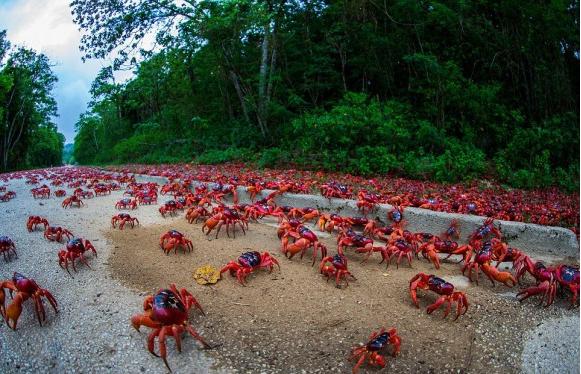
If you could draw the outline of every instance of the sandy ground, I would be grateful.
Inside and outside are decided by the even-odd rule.
[[[222,345],[212,351],[202,351],[192,338],[185,338],[182,354],[177,353],[173,341],[168,344],[168,360],[174,372],[254,372],[259,373],[350,372],[352,365],[346,359],[351,347],[365,342],[369,334],[382,326],[397,328],[402,339],[401,355],[390,359],[385,372],[540,372],[545,366],[530,366],[531,357],[540,356],[547,348],[535,343],[534,337],[545,329],[549,338],[557,321],[567,320],[571,322],[566,328],[579,329],[578,309],[570,311],[563,300],[548,308],[539,308],[534,301],[521,304],[514,299],[517,290],[498,285],[494,288],[484,279],[479,286],[466,282],[457,264],[447,263],[436,273],[467,293],[471,305],[467,314],[456,321],[441,318],[441,311],[427,316],[425,308],[437,298],[430,292],[421,293],[420,310],[412,306],[408,292],[408,280],[419,272],[434,273],[433,267],[424,260],[414,261],[411,268],[379,265],[377,253],[365,264],[359,264],[359,255],[349,253],[351,271],[358,279],[341,290],[325,280],[311,264],[310,258],[287,260],[281,255],[273,223],[252,224],[248,233],[232,239],[221,233],[218,239],[202,235],[201,224],[188,224],[181,213],[177,218],[162,219],[155,206],[142,206],[129,214],[139,218],[142,226],[121,231],[110,229],[110,218],[115,213],[114,204],[123,192],[88,200],[84,208],[63,210],[60,206],[62,199],[33,200],[23,182],[10,182],[10,189],[17,191],[17,198],[0,206],[3,215],[0,227],[0,235],[7,234],[16,242],[19,258],[9,263],[0,262],[0,275],[7,280],[14,270],[34,278],[53,293],[59,302],[60,314],[49,311],[47,325],[39,328],[30,305],[26,306],[16,332],[0,326],[0,348],[3,358],[1,372],[166,372],[162,361],[148,353],[145,346],[148,328],[136,333],[129,324],[130,315],[140,312],[143,297],[172,282],[191,291],[206,310],[206,316],[193,312],[189,320],[209,342]],[[63,225],[77,235],[92,240],[100,255],[89,260],[93,270],[81,266],[73,279],[57,265],[56,251],[63,246],[45,241],[40,231],[31,234],[26,231],[25,222],[29,214],[45,215],[52,224]],[[249,249],[271,252],[281,263],[281,270],[271,274],[261,271],[248,276],[248,287],[242,287],[228,274],[214,286],[200,286],[193,281],[192,274],[196,267],[209,264],[219,268]],[[194,242],[194,252],[165,255],[158,247],[159,235],[170,229],[181,231]],[[578,349],[575,358],[565,351],[557,360],[565,372],[578,371]],[[321,239],[334,254],[336,246],[334,237]],[[363,372],[378,372],[364,365]],[[579,346],[578,332],[575,347]]]

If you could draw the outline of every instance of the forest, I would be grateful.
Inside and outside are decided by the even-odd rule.
[[[7,39],[5,30],[0,30],[0,171],[18,170],[35,167],[57,166],[61,164],[63,150],[65,138],[57,129],[52,120],[57,114],[57,104],[51,92],[57,79],[51,68],[51,63],[45,55],[23,47],[14,47]]]
[[[390,174],[451,183],[489,177],[518,188],[541,188],[555,185],[572,192],[579,188],[579,1],[512,1],[308,0],[222,0],[184,1],[162,0],[101,1],[75,0],[70,4],[74,20],[83,33],[81,49],[86,59],[112,58],[112,65],[100,71],[91,88],[92,102],[76,124],[74,159],[82,164],[199,162],[212,163],[243,161],[262,167],[290,167],[336,171],[361,175]],[[117,82],[116,70],[133,69],[133,79]]]

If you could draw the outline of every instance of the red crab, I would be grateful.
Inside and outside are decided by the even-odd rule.
[[[305,226],[300,225],[294,229],[287,230],[281,238],[283,253],[290,259],[299,252],[301,252],[301,259],[308,248],[313,247],[313,260],[312,265],[314,265],[317,255],[317,251],[321,250],[321,257],[324,258],[327,254],[327,250],[326,246],[319,242],[318,238],[314,232],[313,232]],[[292,243],[288,243],[289,236],[296,240]]]
[[[380,196],[378,194],[374,194],[370,193],[366,190],[360,190],[357,196],[358,200],[356,204],[358,209],[360,210],[363,215],[366,215],[376,207],[380,200]]]
[[[250,197],[251,202],[254,202],[256,198],[257,194],[261,193],[261,192],[264,188],[262,184],[258,182],[253,182],[252,184],[246,187],[246,190]]]
[[[371,334],[368,342],[366,345],[352,348],[351,355],[348,361],[357,360],[357,364],[353,367],[352,372],[354,374],[358,373],[359,367],[367,360],[371,366],[377,366],[382,368],[386,366],[386,360],[379,352],[390,344],[393,346],[392,356],[395,357],[400,353],[401,338],[397,335],[397,331],[394,327],[388,330],[381,328],[380,330]]]
[[[80,198],[87,199],[91,199],[95,196],[93,192],[91,191],[81,191],[79,195]]]
[[[460,239],[461,232],[460,232],[458,220],[457,219],[453,219],[450,224],[450,225],[441,235],[442,238],[446,240],[456,240]]]
[[[0,194],[0,201],[2,202],[6,202],[10,201],[12,197],[11,197],[10,193],[5,193],[7,194]]]
[[[41,198],[49,198],[50,196],[50,189],[48,186],[44,185],[43,185],[40,187],[31,189],[31,192],[34,198],[34,199]]]
[[[112,217],[111,222],[113,228],[116,228],[116,225],[119,221],[119,229],[122,231],[126,223],[130,224],[132,229],[134,227],[135,221],[139,226],[139,221],[137,218],[133,217],[126,213],[120,213]]]
[[[279,217],[279,221],[283,220],[285,216],[283,212],[278,208],[275,209],[273,205],[255,203],[251,205],[245,204],[236,205],[235,208],[240,211],[244,211],[244,218],[248,220],[252,220],[256,222],[260,219],[268,215],[275,216]]]
[[[536,262],[531,269],[529,264],[526,269],[535,277],[537,284],[523,290],[516,295],[520,302],[528,298],[542,293],[541,304],[544,302],[546,307],[550,306],[553,302],[559,285],[563,288],[568,289],[572,293],[571,302],[571,308],[576,305],[580,288],[580,275],[579,268],[566,265],[560,265],[556,267],[547,267],[541,262]]]
[[[58,252],[59,264],[64,269],[72,276],[68,268],[69,261],[71,262],[74,271],[76,272],[75,261],[77,258],[88,267],[91,268],[85,258],[84,253],[87,251],[92,251],[96,258],[97,253],[94,247],[90,241],[85,239],[79,238],[74,238],[68,241],[65,248]]]
[[[0,253],[2,253],[5,261],[7,262],[11,260],[11,258],[12,252],[16,258],[18,257],[16,252],[15,249],[15,245],[14,243],[9,237],[5,236],[0,236]]]
[[[171,216],[173,215],[173,216],[177,215],[177,211],[178,209],[182,209],[183,207],[178,201],[174,200],[167,200],[159,209],[160,214],[165,218],[165,215],[168,214]]]
[[[239,201],[237,190],[237,186],[232,184],[230,185],[224,185],[221,183],[217,183],[212,189],[213,191],[211,192],[212,196],[217,203],[222,204],[222,199],[226,194],[232,193],[233,203],[236,205]]]
[[[373,239],[367,237],[363,235],[355,233],[355,232],[349,229],[343,231],[343,235],[339,236],[338,249],[338,253],[342,255],[344,254],[344,250],[343,250],[345,246],[352,247],[356,247],[355,251],[359,253],[369,253],[373,251]]]
[[[123,198],[116,203],[115,206],[116,209],[129,209],[133,210],[137,208],[137,202],[135,199],[127,198]]]
[[[195,222],[196,224],[201,218],[202,220],[206,217],[210,217],[210,212],[205,208],[201,206],[194,206],[190,208],[189,208],[186,213],[186,219],[190,224]]]
[[[346,257],[340,254],[336,254],[336,255],[332,257],[330,256],[324,257],[321,262],[319,267],[320,273],[327,277],[327,282],[331,277],[335,277],[336,283],[336,287],[339,288],[340,286],[340,282],[343,278],[348,287],[348,282],[347,278],[349,277],[356,281],[356,278],[348,271],[347,266],[348,261]]]
[[[66,195],[66,191],[62,189],[61,189],[54,191],[54,195],[57,197],[62,197]]]
[[[383,258],[382,263],[385,259],[387,268],[391,262],[392,258],[397,257],[396,265],[397,269],[402,258],[402,256],[406,258],[410,267],[411,267],[412,258],[415,253],[416,249],[415,245],[407,240],[403,236],[394,240],[391,240],[388,244],[385,252],[382,252]],[[386,258],[385,254],[387,253],[388,255]]]
[[[104,184],[100,183],[95,186],[94,187],[94,191],[96,196],[101,196],[112,193],[111,192],[111,188]]]
[[[493,247],[493,260],[497,261],[496,267],[498,268],[502,262],[513,262],[513,269],[515,271],[517,282],[523,274],[522,270],[520,272],[515,270],[519,267],[526,261],[531,259],[523,252],[517,249],[512,247],[508,247],[508,244],[500,242]]]
[[[489,218],[485,220],[482,226],[481,226],[472,233],[469,238],[469,242],[472,246],[472,242],[484,240],[488,238],[493,237],[500,239],[503,237],[499,229],[494,226],[494,218]]]
[[[580,274],[579,267],[575,267],[566,265],[559,265],[555,272],[556,279],[563,288],[568,288],[572,294],[571,301],[571,307],[575,306],[577,302],[580,289]]]
[[[173,248],[175,253],[177,253],[177,250],[180,246],[185,254],[187,248],[188,252],[192,251],[193,247],[191,240],[187,239],[183,234],[175,230],[168,230],[165,234],[161,235],[159,244],[162,250],[168,255]]]
[[[450,240],[442,240],[435,236],[433,238],[419,247],[418,252],[421,252],[424,258],[428,258],[434,265],[436,269],[440,269],[440,259],[438,255],[440,253],[448,254],[446,259],[453,255],[463,255],[463,261],[470,260],[472,253],[472,247],[468,245],[465,245],[458,247],[458,243]]]
[[[137,195],[137,199],[139,204],[142,205],[146,205],[157,204],[157,194],[155,191],[151,191],[154,193],[146,193],[148,194],[141,193]]]
[[[36,230],[37,225],[43,224],[45,230],[49,225],[47,219],[39,216],[29,216],[27,223],[27,228],[29,232]]]
[[[450,311],[453,302],[457,303],[456,314],[455,320],[460,316],[466,313],[469,305],[466,296],[464,292],[454,292],[454,286],[450,283],[434,275],[429,275],[422,273],[417,273],[410,281],[410,294],[414,304],[419,309],[419,304],[417,298],[417,289],[431,290],[441,296],[431,305],[427,309],[427,313],[430,314],[439,308],[445,303],[448,303],[443,317],[446,318]]]
[[[66,198],[62,203],[62,207],[64,208],[71,207],[75,205],[80,208],[83,204],[84,205],[83,201],[76,196],[74,195],[71,196]]]
[[[468,279],[472,280],[472,271],[475,270],[476,274],[476,283],[478,284],[479,269],[481,269],[491,281],[494,287],[496,281],[500,282],[509,287],[513,287],[517,282],[515,278],[511,273],[500,271],[495,267],[490,264],[493,260],[494,248],[502,244],[499,239],[494,238],[490,241],[487,241],[482,244],[477,240],[475,243],[476,252],[473,259],[467,258],[464,266],[462,270],[463,274],[469,269]]]
[[[138,332],[142,325],[153,329],[148,338],[148,350],[155,356],[161,357],[170,372],[172,371],[167,361],[166,342],[166,336],[174,337],[178,352],[181,352],[181,339],[184,332],[188,333],[202,344],[207,349],[213,348],[193,329],[188,320],[189,316],[189,312],[192,307],[197,308],[204,316],[205,314],[201,306],[191,293],[184,288],[178,291],[175,284],[171,284],[169,289],[161,289],[154,295],[150,295],[145,298],[143,305],[144,313],[131,316],[131,324]],[[159,356],[155,352],[155,338],[159,337]]]
[[[406,221],[403,219],[403,215],[404,207],[399,205],[394,205],[393,209],[387,213],[387,218],[392,221],[395,226],[400,227],[405,226]]]
[[[369,220],[365,226],[363,232],[364,235],[369,235],[376,239],[379,239],[384,241],[388,241],[393,238],[391,236],[397,229],[393,224],[388,226],[379,227],[377,221],[373,220]]]
[[[320,191],[323,196],[328,199],[333,198],[341,198],[346,199],[351,198],[353,194],[352,192],[352,188],[334,181],[333,181],[320,185]]]
[[[238,262],[231,261],[221,269],[220,274],[229,271],[232,276],[236,276],[241,285],[245,286],[246,277],[251,273],[260,268],[268,268],[271,273],[275,264],[280,269],[278,261],[267,252],[252,251],[243,253],[238,259]]]
[[[74,236],[70,231],[61,227],[47,226],[44,232],[44,236],[47,240],[61,242],[64,236],[65,237],[69,240]]]
[[[301,208],[293,208],[295,207],[291,208],[288,214],[289,219],[290,218],[301,218],[303,222],[308,222],[320,216],[320,212],[317,209],[309,207]]]
[[[202,231],[207,235],[216,227],[216,239],[223,224],[226,224],[226,233],[229,238],[229,227],[231,227],[235,238],[236,224],[238,224],[242,230],[245,235],[245,228],[248,229],[248,221],[245,217],[241,216],[236,210],[224,206],[216,207],[215,214],[208,218],[202,227]],[[205,232],[205,228],[208,228],[207,232]]]
[[[325,231],[331,233],[335,227],[345,228],[346,227],[350,227],[348,220],[336,214],[322,214],[319,218],[317,225],[320,231]]]
[[[283,218],[279,225],[277,229],[277,235],[280,240],[290,232],[292,231],[296,231],[302,224],[298,219],[287,219]]]
[[[45,297],[49,302],[57,314],[58,312],[58,305],[56,300],[51,293],[47,290],[39,287],[37,283],[32,279],[30,279],[17,272],[14,272],[12,280],[7,280],[0,283],[0,313],[4,318],[8,326],[15,331],[20,314],[21,316],[23,302],[31,298],[33,300],[37,317],[40,325],[46,320],[46,315],[43,304],[42,298]],[[12,302],[6,307],[5,293],[4,288],[8,289],[12,298]],[[13,297],[13,292],[17,293]]]

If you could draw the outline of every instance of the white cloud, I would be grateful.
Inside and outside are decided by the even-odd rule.
[[[88,90],[92,81],[101,67],[106,66],[107,62],[90,60],[86,63],[82,63],[79,48],[81,33],[73,22],[69,6],[70,0],[0,0],[0,29],[6,29],[8,40],[14,45],[22,45],[46,54],[55,65],[53,70],[59,79],[53,92],[59,106],[59,117],[55,118],[59,131],[64,134],[68,142],[72,142],[74,138],[74,125],[80,114],[86,110],[86,104],[89,99]]]
[[[8,1],[4,7],[0,9],[0,13],[8,15],[6,19],[9,38],[13,43],[26,46],[49,55],[57,55],[68,52],[71,46],[78,45],[79,34],[72,20],[67,0],[23,0],[19,1]]]

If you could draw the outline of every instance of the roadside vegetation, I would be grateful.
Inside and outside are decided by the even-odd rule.
[[[567,192],[579,190],[579,1],[542,3],[529,1],[481,2],[432,1],[428,2],[392,1],[262,1],[244,0],[187,2],[135,0],[131,2],[74,0],[71,4],[74,19],[84,34],[81,48],[87,58],[112,57],[112,66],[102,69],[92,84],[90,109],[78,119],[73,158],[80,164],[206,162],[245,161],[260,167],[298,167],[365,175],[388,174],[447,182],[457,182],[487,178],[518,188],[559,187]],[[132,68],[136,75],[127,82],[115,81],[115,70]],[[143,39],[155,33],[154,51],[144,49]]]

